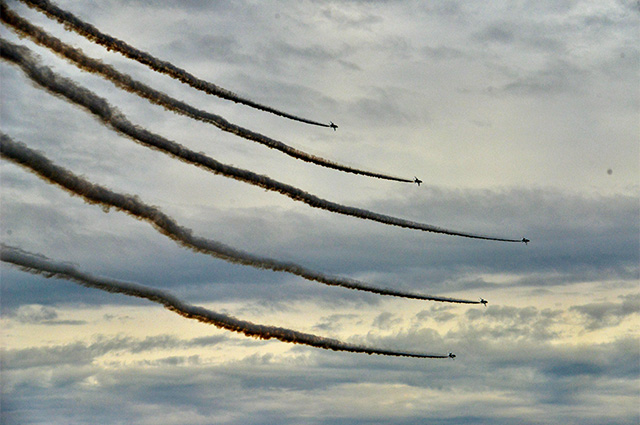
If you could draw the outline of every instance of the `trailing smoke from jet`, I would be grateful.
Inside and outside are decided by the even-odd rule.
[[[273,338],[283,342],[306,345],[329,350],[381,355],[420,358],[449,358],[449,355],[405,352],[374,348],[350,344],[340,341],[279,327],[256,324],[186,303],[173,296],[158,289],[134,283],[121,281],[92,275],[78,270],[70,264],[55,262],[41,255],[29,253],[17,248],[2,244],[0,251],[0,260],[17,266],[27,272],[49,278],[59,278],[68,280],[85,287],[98,289],[112,293],[118,293],[149,300],[162,305],[167,309],[186,318],[195,320],[227,330],[240,333],[246,336],[267,340]]]
[[[293,115],[242,97],[230,91],[198,78],[184,70],[166,61],[162,61],[147,53],[137,49],[120,40],[101,32],[95,27],[81,20],[71,13],[61,9],[49,2],[44,0],[33,1],[29,0],[20,0],[28,6],[39,10],[50,18],[58,21],[68,30],[72,30],[89,40],[141,63],[156,71],[167,75],[203,92],[228,100],[245,105],[289,119],[317,126],[332,128],[332,124],[327,124]]]
[[[0,54],[2,58],[20,66],[23,71],[36,83],[54,94],[63,96],[72,102],[85,108],[111,127],[145,146],[161,151],[173,157],[200,167],[217,174],[255,185],[265,189],[278,192],[294,200],[303,202],[313,207],[337,213],[374,221],[385,224],[424,231],[471,238],[507,242],[523,242],[523,240],[494,237],[452,230],[422,223],[415,222],[343,205],[323,199],[290,185],[282,183],[268,177],[221,163],[205,155],[190,150],[184,146],[132,124],[126,117],[114,108],[103,98],[65,78],[59,76],[45,66],[40,65],[33,57],[26,47],[14,45],[0,38]]]
[[[173,112],[210,124],[214,125],[222,130],[280,151],[294,158],[329,168],[365,176],[400,182],[414,183],[415,180],[397,177],[379,173],[362,170],[337,163],[296,149],[281,142],[231,123],[220,116],[196,108],[133,79],[128,75],[121,73],[111,66],[100,61],[86,56],[83,52],[64,43],[60,40],[48,34],[40,28],[31,24],[11,10],[2,2],[0,6],[0,19],[22,36],[28,37],[34,42],[48,48],[62,57],[70,61],[83,70],[100,75],[107,79],[122,89],[144,98]]]
[[[383,295],[413,299],[466,304],[480,304],[478,301],[418,294],[391,289],[377,288],[355,280],[327,276],[319,272],[311,270],[297,264],[253,255],[233,248],[213,240],[194,236],[191,230],[181,226],[173,219],[155,207],[147,205],[134,196],[117,193],[78,176],[66,169],[56,165],[43,155],[12,139],[0,132],[0,156],[24,167],[50,183],[60,186],[74,195],[80,196],[88,203],[99,204],[105,207],[113,207],[151,224],[160,232],[189,249],[231,262],[263,269],[286,272],[299,276],[305,279],[322,283],[331,286],[336,286]]]

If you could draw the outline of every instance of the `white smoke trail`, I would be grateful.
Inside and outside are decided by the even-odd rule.
[[[0,38],[0,54],[2,58],[16,64],[36,83],[50,92],[64,97],[88,110],[109,126],[148,147],[159,150],[181,160],[201,167],[209,171],[252,184],[279,193],[317,208],[395,226],[470,238],[507,242],[521,242],[525,240],[494,237],[457,231],[389,216],[353,207],[343,205],[323,199],[290,185],[279,182],[268,177],[221,163],[207,156],[190,150],[184,146],[155,134],[132,123],[104,99],[68,79],[61,77],[45,66],[40,65],[27,48],[10,43]]]
[[[283,117],[308,124],[329,128],[331,125],[293,115],[242,97],[230,91],[198,78],[184,70],[166,61],[160,60],[147,53],[137,49],[120,40],[101,32],[92,25],[81,20],[71,13],[61,9],[49,2],[44,0],[33,1],[29,0],[21,0],[25,4],[42,12],[49,17],[56,20],[65,26],[67,30],[72,30],[90,40],[107,48],[139,62],[158,72],[168,75],[190,86],[206,93]]]
[[[80,49],[73,48],[47,33],[18,15],[7,7],[5,3],[0,2],[0,19],[20,35],[28,37],[34,42],[48,48],[62,57],[70,61],[83,70],[103,76],[122,89],[140,96],[173,112],[207,123],[214,125],[222,130],[280,151],[294,158],[336,170],[371,177],[401,182],[414,183],[413,179],[402,178],[380,173],[363,170],[340,164],[296,149],[281,142],[231,123],[220,116],[201,110],[169,96],[133,79],[128,75],[121,73],[111,66],[100,61],[86,56]]]
[[[117,193],[78,176],[66,169],[56,165],[43,155],[18,142],[13,141],[10,137],[0,132],[0,156],[26,168],[47,181],[62,187],[75,195],[81,196],[86,202],[116,208],[153,225],[158,231],[184,246],[193,250],[232,262],[264,269],[287,272],[312,281],[316,281],[331,286],[336,286],[384,295],[414,299],[467,304],[480,304],[478,301],[418,294],[385,288],[377,288],[355,280],[332,277],[306,268],[297,264],[253,255],[233,248],[213,240],[194,236],[191,230],[181,226],[173,219],[155,207],[147,205],[135,196]]]
[[[269,339],[274,338],[287,343],[301,344],[330,350],[382,355],[421,358],[447,358],[451,356],[434,354],[405,352],[368,347],[350,344],[336,340],[296,331],[284,328],[257,324],[239,319],[186,303],[173,296],[158,289],[134,283],[121,281],[92,275],[78,270],[73,266],[66,263],[55,262],[41,255],[27,252],[20,249],[2,244],[0,250],[0,260],[7,263],[13,264],[28,272],[44,276],[48,278],[62,278],[86,287],[99,289],[111,293],[118,293],[145,299],[162,305],[169,310],[186,318],[192,319],[224,329],[260,339]]]

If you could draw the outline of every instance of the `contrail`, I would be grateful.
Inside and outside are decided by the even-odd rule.
[[[190,249],[235,263],[276,271],[288,272],[308,280],[315,281],[331,286],[336,286],[378,294],[412,299],[469,304],[478,304],[481,302],[462,299],[419,294],[384,288],[377,288],[355,280],[328,276],[296,264],[258,256],[239,250],[213,240],[195,236],[191,230],[181,226],[173,219],[155,207],[143,203],[138,197],[114,192],[109,189],[91,182],[53,163],[43,155],[14,140],[0,132],[0,156],[24,167],[50,183],[60,186],[74,195],[82,197],[86,202],[116,208],[151,224],[161,233],[169,237],[178,243]]]
[[[287,113],[242,97],[230,91],[196,77],[185,70],[175,66],[169,62],[160,60],[149,54],[133,47],[123,41],[101,32],[95,27],[81,20],[70,12],[61,9],[49,2],[44,0],[35,1],[21,0],[27,5],[40,11],[49,17],[64,25],[67,30],[72,30],[90,40],[105,47],[109,50],[115,51],[129,58],[139,62],[160,73],[165,74],[203,92],[242,104],[289,119],[309,124],[324,127],[332,127],[332,125],[311,120]]]
[[[173,112],[210,124],[214,125],[222,130],[280,151],[294,158],[329,168],[365,176],[401,182],[414,183],[415,180],[362,170],[337,163],[296,149],[281,142],[231,123],[220,116],[196,108],[133,79],[128,75],[119,72],[115,68],[100,61],[86,56],[80,49],[73,48],[47,33],[18,15],[7,7],[5,3],[0,2],[0,19],[20,35],[28,37],[34,42],[51,50],[62,57],[70,61],[83,70],[100,75],[107,79],[122,89],[144,98]]]
[[[28,272],[48,278],[57,278],[66,279],[85,287],[94,288],[113,293],[118,293],[145,299],[162,305],[167,309],[186,318],[195,320],[227,330],[240,333],[246,336],[267,340],[273,338],[289,343],[308,345],[314,347],[337,351],[405,357],[422,358],[449,358],[450,355],[405,352],[374,348],[350,344],[340,341],[279,327],[256,324],[186,303],[175,297],[158,289],[130,282],[126,282],[92,275],[81,271],[69,264],[55,262],[41,255],[27,252],[20,249],[2,244],[0,252],[0,260],[7,263],[13,264]]]
[[[300,201],[314,207],[337,213],[374,221],[390,225],[430,232],[439,233],[476,239],[510,242],[523,242],[523,240],[494,237],[452,230],[385,215],[358,208],[346,206],[317,197],[293,186],[282,183],[268,177],[221,163],[205,155],[190,150],[184,146],[155,134],[128,121],[124,115],[114,108],[104,99],[71,81],[56,74],[48,67],[40,65],[27,47],[17,46],[0,38],[0,53],[2,58],[20,66],[23,71],[36,83],[54,94],[63,96],[72,102],[85,108],[99,118],[107,125],[138,142],[153,149],[159,150],[171,156],[203,168],[214,173],[258,186],[265,189],[278,192],[294,200]]]

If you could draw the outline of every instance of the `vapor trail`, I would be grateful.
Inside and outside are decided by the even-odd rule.
[[[169,96],[133,79],[128,75],[121,73],[111,66],[100,61],[86,56],[83,52],[64,43],[60,40],[48,34],[40,28],[31,24],[11,10],[2,2],[0,6],[0,19],[21,35],[28,37],[34,42],[48,48],[85,71],[101,75],[122,89],[142,97],[173,112],[207,123],[214,125],[222,130],[280,151],[295,158],[329,168],[360,175],[401,182],[413,183],[414,180],[359,169],[340,164],[296,149],[281,142],[231,123],[220,116],[201,110]]]
[[[41,255],[26,252],[20,249],[2,244],[0,252],[0,261],[13,264],[28,272],[48,278],[59,278],[66,279],[85,287],[94,288],[113,293],[118,293],[145,299],[162,305],[167,309],[186,318],[195,320],[227,330],[244,334],[246,336],[265,340],[273,338],[289,343],[308,345],[314,347],[337,351],[417,358],[448,358],[448,355],[405,352],[374,348],[350,344],[336,340],[296,331],[284,328],[257,324],[239,319],[186,303],[173,296],[158,289],[133,283],[95,276],[85,273],[66,263],[57,263]]]
[[[159,150],[171,156],[221,175],[258,186],[265,189],[278,192],[295,200],[306,203],[310,206],[342,214],[370,220],[390,225],[430,232],[439,233],[470,238],[508,242],[522,242],[524,240],[493,237],[452,230],[415,222],[343,205],[320,198],[295,187],[249,171],[223,164],[205,155],[190,150],[184,146],[132,124],[124,115],[114,108],[103,98],[65,78],[59,76],[47,67],[39,64],[26,47],[15,45],[0,38],[0,53],[2,58],[20,66],[23,71],[36,83],[54,94],[63,96],[72,102],[87,109],[109,126],[145,146]]]
[[[203,92],[242,104],[289,119],[309,124],[324,127],[331,127],[331,125],[293,115],[242,97],[232,92],[207,81],[200,79],[169,62],[160,60],[149,54],[133,47],[123,41],[101,32],[95,27],[81,20],[71,13],[61,9],[46,0],[21,0],[25,4],[42,12],[50,18],[54,19],[64,25],[67,30],[72,30],[90,40],[107,48],[139,62],[158,72],[165,74]]]
[[[109,189],[91,182],[53,163],[43,155],[14,140],[0,132],[0,156],[24,167],[50,183],[55,184],[82,198],[89,203],[116,208],[151,224],[160,232],[187,248],[231,262],[270,270],[287,272],[312,281],[316,281],[331,286],[336,286],[383,295],[422,300],[470,304],[478,304],[481,302],[462,299],[419,294],[384,288],[377,288],[355,280],[328,276],[296,264],[258,256],[239,250],[210,239],[194,236],[192,230],[181,226],[173,219],[155,207],[143,203],[138,197],[114,192]]]

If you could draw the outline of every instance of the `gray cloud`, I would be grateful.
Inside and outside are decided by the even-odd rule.
[[[592,330],[616,326],[626,318],[631,315],[640,313],[640,294],[633,294],[631,295],[621,296],[622,301],[618,303],[612,302],[599,302],[576,306],[571,307],[571,310],[580,313],[584,318],[586,322],[586,329]]]
[[[393,316],[395,315],[389,312],[385,312],[379,314],[373,321],[372,326],[376,327],[380,329],[385,330],[392,329],[394,325],[398,325],[402,320]]]
[[[512,291],[531,294],[516,307],[495,302],[469,313],[440,306],[427,307],[410,320],[410,329],[391,326],[383,335],[353,335],[354,340],[420,349],[433,345],[458,353],[456,361],[436,364],[295,349],[278,354],[263,354],[261,346],[241,357],[232,339],[214,346],[226,355],[222,364],[199,363],[181,351],[187,344],[140,339],[114,354],[163,343],[169,353],[149,350],[148,364],[98,366],[76,352],[79,363],[3,369],[1,400],[6,423],[72,423],[255,424],[414,423],[459,424],[638,424],[638,339],[615,326],[634,320],[639,273],[637,155],[638,3],[630,0],[616,2],[530,1],[514,5],[464,2],[227,2],[72,2],[57,0],[58,4],[132,43],[262,101],[313,116],[344,119],[338,132],[326,135],[221,102],[212,102],[96,48],[92,52],[167,91],[260,129],[344,160],[406,170],[437,186],[406,191],[325,173],[279,160],[260,149],[236,148],[235,143],[125,97],[43,54],[43,61],[93,88],[145,124],[189,143],[191,148],[220,156],[349,203],[418,220],[489,232],[507,230],[533,239],[517,249],[408,233],[308,211],[214,179],[195,180],[185,168],[130,147],[67,105],[35,90],[11,67],[0,67],[3,84],[0,107],[3,129],[45,151],[61,164],[120,190],[141,195],[203,235],[219,235],[225,242],[269,256],[291,259],[320,270],[411,290],[456,291],[475,298],[487,290],[506,300]],[[314,325],[337,333],[361,320],[345,311],[368,311],[367,327],[378,314],[399,315],[396,306],[386,309],[376,297],[314,285],[274,273],[249,270],[181,250],[121,214],[105,214],[53,190],[2,163],[2,240],[65,258],[104,274],[158,285],[198,302],[231,301],[256,314],[277,314],[283,303],[310,302],[327,313]],[[37,304],[61,313],[82,305],[129,303],[60,284],[55,292],[46,290],[41,280],[2,266],[2,319],[22,306]],[[575,345],[554,338],[555,326],[609,338]],[[15,5],[73,45],[89,45],[36,13]],[[548,297],[557,291],[567,309],[539,307],[536,295]],[[76,350],[85,353],[96,340],[82,341]],[[392,112],[381,110],[388,99]]]
[[[503,339],[478,341],[471,339],[467,345],[476,347],[454,363],[434,368],[412,362],[340,356],[325,352],[283,358],[272,355],[251,355],[219,365],[203,365],[195,358],[181,356],[165,357],[156,362],[105,370],[87,369],[80,365],[60,367],[58,376],[45,382],[57,389],[53,396],[65,408],[81,399],[95,406],[97,414],[115,422],[129,421],[140,414],[135,406],[155,404],[159,412],[181,412],[183,423],[194,424],[200,420],[185,413],[197,410],[202,417],[220,417],[234,411],[241,412],[228,421],[232,424],[265,422],[264,416],[275,421],[284,418],[283,423],[299,423],[303,409],[316,409],[310,400],[321,398],[325,407],[331,406],[331,415],[319,415],[312,423],[323,424],[343,420],[365,423],[372,418],[354,411],[368,397],[375,397],[376,392],[383,391],[388,404],[385,411],[369,410],[379,420],[410,424],[418,418],[444,423],[511,423],[522,420],[522,409],[537,409],[539,423],[561,423],[567,420],[578,420],[587,424],[632,422],[636,414],[633,399],[618,399],[617,411],[579,409],[585,397],[598,404],[615,401],[624,385],[631,391],[638,376],[637,355],[632,349],[637,340],[622,340],[592,348],[507,342]],[[12,378],[21,380],[21,402],[35,400],[47,393],[44,387],[35,385],[36,370],[12,371]],[[423,330],[378,340],[392,344],[410,340],[416,345],[427,344],[438,339],[437,334]],[[398,415],[395,397],[398,393],[395,388],[425,406],[412,415]],[[91,375],[97,383],[91,390],[110,403],[92,404],[82,383]],[[454,390],[458,397],[445,406],[432,403],[432,397],[449,397]],[[31,419],[48,410],[48,405],[36,404],[27,414]],[[470,328],[455,341],[461,344],[478,330]],[[105,406],[116,402],[121,407],[109,417]],[[493,418],[496,408],[504,411],[500,418]],[[451,406],[467,406],[452,413]],[[88,410],[78,410],[78,415],[86,415]],[[350,393],[347,405],[343,397]],[[214,393],[216,402],[211,402]]]
[[[24,323],[36,323],[52,321],[58,318],[58,313],[54,308],[40,305],[24,305],[8,315],[10,317],[19,322]]]
[[[3,351],[4,366],[7,370],[67,366],[79,367],[93,363],[100,357],[110,353],[136,353],[193,347],[209,347],[223,343],[233,343],[225,336],[200,337],[191,339],[180,339],[174,336],[166,335],[160,335],[138,339],[126,336],[113,336],[97,335],[92,343],[87,343],[79,341],[62,345],[37,347],[22,349],[11,349]],[[175,364],[181,363],[177,359]],[[15,320],[21,320],[18,316]]]

